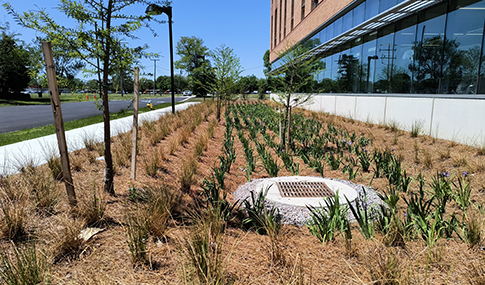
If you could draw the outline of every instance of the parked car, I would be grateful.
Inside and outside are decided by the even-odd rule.
[[[185,96],[191,96],[192,94],[193,93],[189,90],[185,90],[187,91],[183,91],[182,94]]]

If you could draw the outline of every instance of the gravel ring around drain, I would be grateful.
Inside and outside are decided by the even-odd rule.
[[[277,202],[269,200],[266,200],[266,204],[268,208],[275,207],[279,209],[282,224],[285,224],[301,226],[305,225],[307,221],[311,218],[311,214],[307,207],[303,206],[296,206]],[[364,197],[364,188],[367,195],[367,206],[371,209],[377,209],[378,205],[385,203],[378,197],[376,190],[370,187],[354,183],[346,180],[326,178],[345,184],[354,189],[358,194],[359,199]],[[235,200],[244,201],[242,200],[248,199],[250,203],[250,193],[255,192],[258,184],[270,178],[264,178],[262,179],[256,179],[239,186],[233,194]],[[347,215],[351,222],[356,220],[349,209]],[[355,209],[355,200],[351,202]],[[322,199],[322,206],[325,205],[323,198]],[[308,176],[312,178],[322,178],[320,177],[314,177]],[[368,211],[372,213],[374,211],[370,210]]]

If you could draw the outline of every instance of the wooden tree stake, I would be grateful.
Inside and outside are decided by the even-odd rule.
[[[133,132],[132,145],[132,153],[131,174],[131,179],[134,180],[136,179],[136,161],[137,149],[138,127],[138,120],[139,98],[139,68],[135,68],[134,83],[134,106],[133,123],[133,127],[132,134]]]
[[[56,133],[60,155],[63,174],[63,179],[66,189],[69,202],[71,206],[75,206],[77,203],[73,182],[70,169],[69,160],[62,115],[61,106],[59,95],[52,50],[50,42],[43,42],[42,45],[43,54],[45,59],[46,69],[52,107],[54,118],[54,122],[56,130]]]

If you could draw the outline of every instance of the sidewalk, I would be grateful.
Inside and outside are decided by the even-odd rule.
[[[57,155],[59,152],[57,142],[56,134],[25,141],[0,147],[0,175],[10,175],[18,172],[17,166],[32,162],[36,166],[47,163],[48,156],[53,150]],[[66,141],[69,152],[85,148],[82,138],[92,138],[99,142],[103,141],[104,135],[103,123],[99,123],[72,130],[66,132]],[[116,136],[117,134],[129,131],[133,125],[133,116],[127,117],[111,121],[111,136]],[[139,126],[143,120],[153,121],[156,120],[165,113],[171,112],[171,106],[169,107],[139,114],[138,118]],[[176,111],[183,110],[196,103],[184,103],[175,106]]]

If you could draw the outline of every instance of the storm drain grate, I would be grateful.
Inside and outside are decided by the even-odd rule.
[[[300,182],[276,182],[279,190],[282,197],[330,197],[334,196],[333,191],[323,182],[306,182],[302,181]]]

